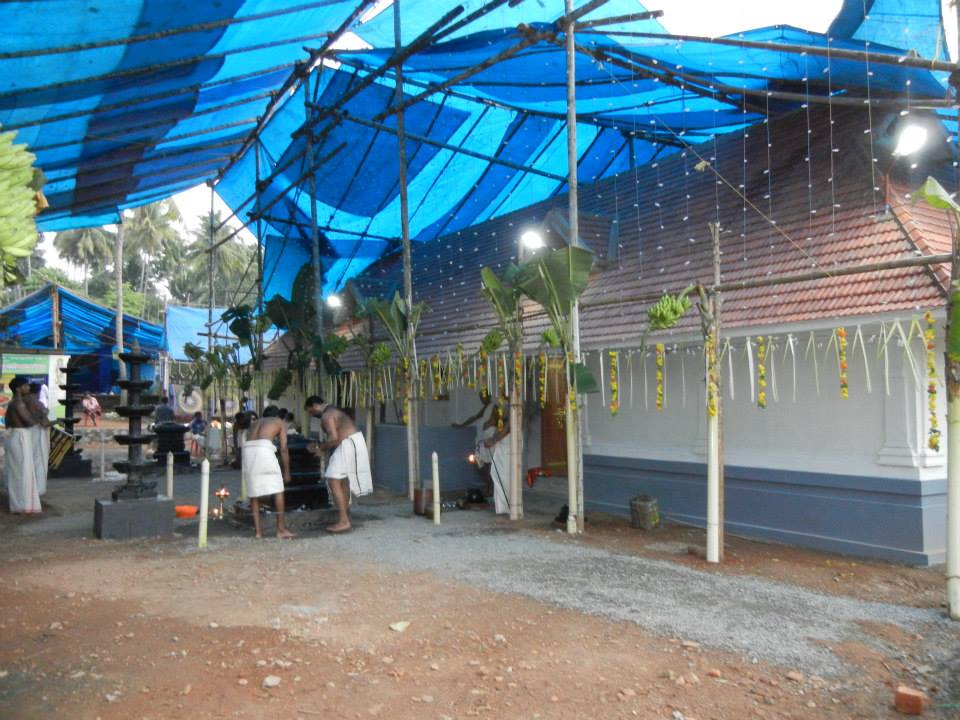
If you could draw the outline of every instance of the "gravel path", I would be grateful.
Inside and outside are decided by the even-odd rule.
[[[494,525],[489,513],[461,512],[445,514],[443,525],[436,527],[424,520],[411,521],[406,505],[365,506],[354,514],[363,526],[346,536],[312,538],[290,545],[292,551],[375,563],[405,571],[426,571],[499,592],[512,593],[609,619],[631,621],[655,633],[694,641],[751,658],[823,675],[843,673],[844,666],[826,646],[837,641],[868,638],[855,621],[862,620],[892,623],[911,631],[946,629],[946,621],[935,611],[823,595],[798,587],[756,578],[705,572],[668,562],[618,554],[586,546],[575,540],[556,542]]]

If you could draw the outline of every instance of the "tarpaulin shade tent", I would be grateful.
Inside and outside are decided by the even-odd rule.
[[[115,348],[116,312],[90,301],[59,286],[47,285],[28,296],[0,310],[3,327],[0,338],[4,344],[30,349],[59,350],[66,354],[90,354],[111,355]],[[163,328],[128,315],[123,315],[124,345],[128,349],[136,342],[144,353],[158,354],[164,350],[164,337]]]
[[[217,3],[158,0],[112,3],[89,0],[48,0],[44,3],[0,2],[5,41],[0,57],[0,124],[28,143],[48,177],[51,208],[39,221],[45,231],[116,221],[117,209],[157,200],[203,181],[218,179],[217,190],[244,221],[252,211],[263,216],[256,228],[261,240],[275,234],[311,242],[309,175],[316,186],[320,250],[328,290],[341,284],[391,248],[400,233],[393,88],[395,83],[393,13],[372,0],[227,0]],[[610,0],[587,13],[577,36],[578,171],[585,182],[601,179],[716,134],[733,131],[808,102],[883,100],[935,107],[945,105],[946,74],[915,66],[906,54],[941,61],[946,55],[939,0],[848,0],[826,35],[785,27],[754,30],[727,39],[760,45],[749,48],[670,38],[658,20],[649,18],[589,26],[591,20],[637,13],[644,7],[634,0]],[[407,110],[411,234],[428,241],[565,191],[565,69],[560,3],[468,0],[460,5],[432,0],[403,0],[402,43],[417,47],[402,54],[405,103],[431,91]],[[324,47],[347,29],[355,35],[351,48],[322,59],[303,49]],[[828,57],[823,53],[867,50],[868,57]],[[776,45],[803,45],[819,51],[802,54]],[[307,158],[305,127],[314,134],[312,157]]]

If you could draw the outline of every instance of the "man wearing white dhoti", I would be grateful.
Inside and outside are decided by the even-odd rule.
[[[50,452],[50,429],[51,424],[48,419],[48,409],[43,400],[43,391],[47,386],[31,382],[27,402],[28,406],[36,419],[35,425],[31,428],[32,434],[33,454],[35,462],[35,469],[38,491],[41,497],[46,494]]]
[[[318,396],[312,396],[305,402],[305,408],[311,416],[319,418],[327,438],[320,444],[312,443],[308,449],[318,455],[330,450],[325,476],[339,513],[338,521],[325,529],[331,533],[344,533],[352,528],[349,516],[349,501],[350,493],[358,497],[372,492],[372,477],[367,446],[363,434],[358,431],[351,418],[341,410],[327,403]]]
[[[507,399],[503,399],[500,405],[494,407],[488,419],[484,424],[482,430],[482,439],[477,446],[476,459],[479,466],[489,465],[490,476],[493,486],[493,495],[496,514],[508,514],[510,510],[508,496],[510,477],[511,449],[509,439],[510,428]],[[500,407],[502,407],[504,416],[500,417]]]
[[[250,498],[250,503],[257,539],[262,538],[260,515],[260,498],[273,495],[277,521],[276,536],[282,539],[295,537],[285,526],[284,486],[290,480],[290,466],[287,442],[286,424],[278,416],[280,411],[274,405],[264,409],[263,417],[251,424],[242,448],[242,481]],[[278,463],[276,442],[279,446],[280,459]]]
[[[9,386],[13,396],[6,409],[5,454],[5,473],[10,512],[20,514],[39,514],[41,510],[40,497],[33,446],[33,427],[38,423],[28,404],[29,381],[20,375],[11,381]]]

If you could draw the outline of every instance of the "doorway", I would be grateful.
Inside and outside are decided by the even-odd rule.
[[[541,466],[549,470],[553,476],[567,476],[567,466],[565,412],[565,404],[567,393],[567,383],[563,358],[549,358],[547,366],[547,383],[546,402],[541,414]]]

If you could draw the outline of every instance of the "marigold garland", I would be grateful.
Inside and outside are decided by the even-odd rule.
[[[435,355],[430,359],[433,381],[433,399],[438,400],[443,393],[442,380],[441,361],[439,356]]]
[[[539,355],[538,395],[540,408],[545,410],[546,402],[546,385],[547,363],[547,358],[546,353],[542,352]]]
[[[523,374],[524,368],[524,358],[522,353],[518,351],[514,353],[514,387],[517,389],[518,397],[521,390],[524,386],[524,378]]]
[[[664,404],[664,365],[665,349],[662,343],[656,344],[656,407],[658,411],[662,411]]]
[[[488,353],[481,348],[479,352],[479,357],[480,361],[478,370],[479,380],[479,385],[481,398],[486,402],[489,398],[488,375]]]
[[[498,432],[503,430],[504,424],[504,398],[506,394],[506,370],[500,362],[496,362],[497,394],[497,428]]]
[[[839,371],[840,393],[842,399],[846,399],[849,397],[848,376],[847,347],[848,344],[845,329],[841,327],[836,330],[838,354],[839,356]]]
[[[421,358],[419,362],[419,393],[418,395],[420,399],[425,399],[425,393],[429,371],[429,366],[428,362],[425,358]]]
[[[940,451],[940,434],[937,411],[937,381],[936,360],[934,351],[935,347],[935,321],[932,313],[928,311],[924,315],[927,326],[924,335],[926,347],[927,364],[929,428],[928,433],[928,447],[934,451]]]
[[[758,360],[757,369],[757,381],[758,385],[757,404],[760,409],[766,408],[767,404],[766,387],[767,387],[766,374],[767,339],[763,336],[756,337],[757,345],[757,356]]]
[[[619,366],[618,353],[615,349],[609,352],[610,369],[609,373],[610,393],[610,411],[612,416],[616,416],[619,409],[619,387],[618,368]]]
[[[409,420],[409,411],[413,395],[409,389],[410,379],[410,364],[408,359],[404,358],[401,362],[401,385],[402,395],[404,399],[403,408],[403,424],[408,424]]]
[[[712,335],[708,335],[705,344],[705,349],[707,360],[707,411],[709,417],[717,417],[719,406],[719,381],[717,363],[716,349]]]
[[[569,385],[570,385],[568,395],[570,396],[568,401],[572,412],[576,414],[577,408],[577,402],[575,384],[571,373]],[[572,369],[574,362],[572,351],[567,355],[568,367]]]

